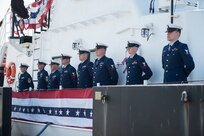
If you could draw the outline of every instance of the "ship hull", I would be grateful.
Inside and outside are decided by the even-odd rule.
[[[17,120],[13,119],[12,122],[12,132],[11,130],[12,136],[35,136],[44,128],[46,124],[40,123],[31,122],[27,121]],[[41,136],[68,136],[66,135],[73,136],[92,136],[92,131],[91,129],[87,129],[75,128],[62,126],[54,125],[49,125],[45,131],[43,132]]]
[[[204,134],[204,85],[177,85],[179,84],[171,85],[167,85],[161,84],[163,85],[133,86],[121,86],[99,87],[95,88],[94,90],[93,119],[93,135],[96,136],[160,136],[203,136]]]

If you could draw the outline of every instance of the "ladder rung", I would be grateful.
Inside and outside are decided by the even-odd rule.
[[[33,32],[36,34],[40,34],[42,32]]]
[[[40,37],[39,37],[35,38],[33,39],[36,40],[40,39]]]
[[[33,71],[38,71],[38,69],[34,69]]]
[[[38,61],[40,59],[33,59],[33,61]]]
[[[33,50],[39,50],[41,48],[36,48]]]

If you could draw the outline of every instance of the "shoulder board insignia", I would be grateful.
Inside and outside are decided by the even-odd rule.
[[[28,79],[28,83],[31,83],[31,79],[29,77]]]
[[[185,48],[186,55],[189,55],[189,51],[186,49]]]
[[[143,66],[146,67],[146,63],[144,62],[143,61]]]
[[[113,65],[111,65],[112,70],[116,69],[115,68],[115,66]]]

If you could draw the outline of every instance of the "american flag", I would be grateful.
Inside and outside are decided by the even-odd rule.
[[[53,2],[53,0],[40,0],[37,2],[35,2],[31,4],[28,10],[30,14],[30,16],[27,23],[28,23],[28,25],[27,29],[39,28],[44,22],[43,23],[44,19],[49,11]]]
[[[49,91],[21,92],[13,92],[12,97],[12,118],[25,120],[39,122],[50,122],[54,124],[61,125],[76,127],[88,128],[92,128],[93,105],[92,94],[92,89],[81,89],[79,90],[63,90],[53,91]]]

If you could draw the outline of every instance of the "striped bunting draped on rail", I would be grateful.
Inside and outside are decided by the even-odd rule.
[[[13,92],[12,101],[12,118],[14,118],[31,121],[40,122],[50,122],[54,124],[61,125],[76,127],[91,128],[92,126],[93,105],[92,94],[92,89],[83,89],[77,90],[79,89],[75,90],[45,91],[38,92],[40,91],[26,92]]]

